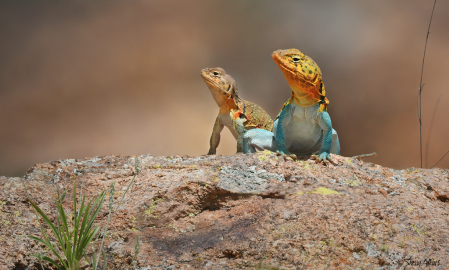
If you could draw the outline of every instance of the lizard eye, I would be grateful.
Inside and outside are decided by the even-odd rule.
[[[293,57],[292,60],[293,58],[293,62],[297,63],[298,61],[299,63],[300,59],[299,57]]]
[[[215,71],[214,70],[213,75],[217,76],[221,74],[219,73],[221,72]]]

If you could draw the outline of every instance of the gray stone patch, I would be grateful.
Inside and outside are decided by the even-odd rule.
[[[284,211],[284,218],[289,219],[291,217],[292,211]]]
[[[82,175],[84,170],[82,169],[80,169],[74,168],[72,172],[72,174],[80,176],[78,175]]]
[[[55,184],[58,183],[61,179],[59,174],[57,174],[57,175],[49,174],[54,184],[55,182]]]
[[[393,173],[400,174],[404,174],[405,172],[405,170],[397,170],[389,168],[389,170]]]
[[[126,245],[123,240],[119,240],[113,242],[108,245],[108,249],[118,256],[122,258],[123,257],[126,255]]]
[[[373,243],[368,243],[370,242],[366,243],[365,244],[365,248],[367,252],[367,255],[370,257],[376,257],[380,255],[381,253],[382,252],[378,251],[376,245]]]
[[[189,159],[193,162],[197,162],[205,160],[209,159],[208,158],[204,156],[200,156],[198,157]]]
[[[155,158],[153,155],[142,155],[137,158],[139,158],[139,162],[143,165],[147,165],[149,164],[151,160]],[[134,167],[135,161],[135,159],[134,158],[130,158],[130,160],[128,162],[129,165],[133,165],[131,166]]]
[[[83,162],[87,164],[88,163],[99,163],[97,162],[103,160],[100,158],[91,158],[93,159],[89,159]]]
[[[26,176],[26,180],[29,181],[41,180],[46,181],[53,181],[53,174],[49,174],[47,171],[37,170],[36,168],[32,168],[34,169]]]
[[[394,183],[400,185],[404,185],[406,180],[408,179],[403,177],[402,177],[399,175],[392,175],[394,176],[390,177]]]
[[[167,161],[170,163],[175,164],[179,162],[182,162],[182,158],[174,158]]]
[[[382,254],[382,257],[385,257],[387,261],[391,266],[390,265],[390,269],[397,269],[398,263],[402,260],[403,256],[398,252],[391,251],[387,254]]]
[[[277,174],[268,172],[265,170],[255,170],[255,166],[250,167],[244,165],[240,166],[228,167],[226,166],[222,167],[218,175],[220,181],[218,187],[235,192],[250,193],[255,192],[259,192],[264,190],[267,184],[268,180],[273,179],[279,182],[285,182],[285,177],[281,174]]]
[[[285,179],[283,174],[279,174],[267,172],[266,170],[255,170],[256,166],[252,166],[247,169],[251,172],[252,172],[259,177],[267,180],[274,179],[278,181],[279,182],[285,182]]]
[[[75,159],[62,159],[64,160],[59,160],[59,161],[63,167],[67,167],[72,164],[77,162],[76,161]]]

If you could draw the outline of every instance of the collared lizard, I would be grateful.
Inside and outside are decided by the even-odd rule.
[[[244,136],[244,153],[256,152],[258,150],[266,150],[277,151],[281,154],[286,155],[305,155],[318,154],[317,160],[322,161],[332,161],[329,153],[340,154],[340,146],[337,133],[332,127],[331,119],[327,111],[328,100],[325,96],[325,89],[323,84],[321,71],[316,63],[312,59],[296,49],[289,49],[287,50],[278,50],[272,53],[272,57],[283,73],[292,91],[292,96],[284,105],[276,119],[274,125],[273,132],[255,129],[247,132]]]
[[[210,148],[207,155],[215,154],[220,141],[220,132],[223,130],[224,126],[228,127],[232,134],[237,139],[237,152],[243,152],[243,136],[246,131],[250,129],[257,128],[265,130],[272,130],[273,122],[269,114],[258,105],[240,98],[238,94],[238,89],[235,80],[223,69],[218,67],[216,68],[208,68],[201,70],[201,76],[207,85],[215,101],[219,107],[219,112],[215,122],[210,140]]]

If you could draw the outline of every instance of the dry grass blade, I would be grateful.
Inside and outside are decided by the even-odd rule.
[[[444,158],[449,152],[448,150],[440,159],[439,161],[434,164],[431,168],[431,169],[435,167],[440,161],[444,159]]]
[[[430,32],[430,28],[433,16],[436,3],[436,0],[434,2],[434,3],[428,28],[425,45],[423,58],[421,74],[420,85],[418,97],[418,115],[420,127],[420,154],[421,168],[423,167],[422,164],[422,110],[421,101],[422,91],[424,84],[422,83],[424,66],[426,51],[427,43]]]
[[[138,158],[136,156],[135,161],[135,173],[131,181],[128,185],[127,188],[123,194],[120,201],[113,212],[112,209],[113,211],[114,198],[113,200],[114,192],[114,182],[111,186],[110,193],[112,197],[110,197],[109,206],[109,211],[108,218],[106,222],[106,224],[103,230],[103,234],[99,250],[99,253],[101,252],[103,251],[103,247],[104,241],[107,231],[108,225],[110,221],[114,216],[117,210],[118,210],[122,203],[128,191],[134,182],[135,179],[140,172],[140,170],[141,172],[140,165]],[[93,269],[97,269],[99,260],[98,259],[94,265],[93,264]],[[98,256],[96,257],[100,257],[100,253]]]
[[[127,270],[132,266],[136,258],[139,253],[140,247],[139,238],[138,234],[137,236],[135,248],[135,250],[133,258],[131,262],[128,266]]]

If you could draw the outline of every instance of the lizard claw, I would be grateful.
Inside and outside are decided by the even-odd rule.
[[[210,149],[207,154],[208,155],[215,155],[216,154],[216,150]]]
[[[290,153],[289,152],[285,153],[282,151],[277,150],[276,153],[277,156],[280,156],[292,158],[294,160],[298,159],[296,158],[298,157],[294,154]]]
[[[336,165],[337,165],[332,159],[329,153],[325,152],[322,153],[318,155],[312,155],[312,159],[316,160],[316,163],[320,163],[323,162],[326,166],[328,162],[333,164]]]

